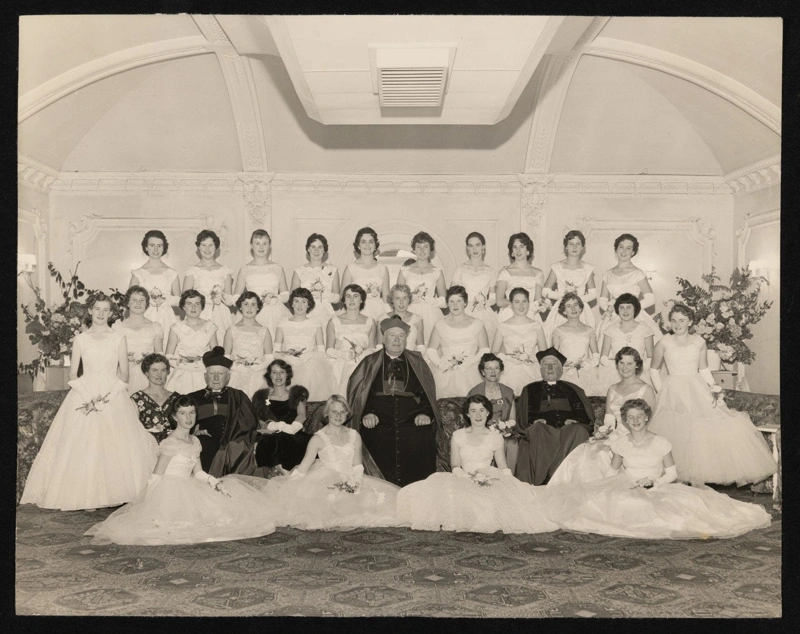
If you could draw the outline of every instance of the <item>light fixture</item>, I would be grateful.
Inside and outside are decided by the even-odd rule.
[[[748,263],[748,268],[751,272],[753,276],[763,278],[768,286],[770,283],[770,269],[766,260],[753,260]]]
[[[17,260],[17,269],[18,273],[26,272],[27,273],[32,273],[36,268],[36,254],[18,253]]]

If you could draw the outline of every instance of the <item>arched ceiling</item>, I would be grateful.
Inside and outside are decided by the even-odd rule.
[[[426,41],[426,19],[432,37],[459,41],[463,78],[474,76],[482,89],[503,92],[509,105],[495,125],[477,125],[403,124],[368,113],[360,125],[327,125],[308,115],[317,95],[297,88],[305,71],[297,60],[313,60],[318,74],[330,49],[328,78],[335,78],[340,58],[355,59],[374,33],[342,42],[342,25],[368,32],[370,17],[334,16],[338,30],[322,19],[291,24],[293,59],[287,52],[286,31],[279,32],[270,16],[119,15],[115,16],[28,16],[20,18],[19,154],[58,171],[295,172],[477,174],[535,172],[578,174],[685,174],[723,176],[780,154],[780,118],[782,26],[779,19],[735,18],[561,18],[504,26],[501,17],[381,16],[379,34],[382,41]],[[452,102],[484,113],[486,104],[503,105],[454,80]],[[358,109],[368,96],[354,94],[351,104],[345,90],[327,102]],[[416,19],[413,39],[408,35],[410,18]],[[516,91],[510,73],[522,79]]]

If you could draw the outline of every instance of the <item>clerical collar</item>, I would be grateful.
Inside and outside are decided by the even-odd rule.
[[[387,357],[388,357],[393,360],[396,359],[401,358],[399,357],[403,355],[403,352],[395,356],[392,356],[387,350],[385,353]]]
[[[546,381],[546,382],[548,386],[552,386],[556,385],[557,381]]]
[[[227,385],[219,390],[214,390],[208,387],[206,389],[203,396],[207,397],[217,398],[221,397],[227,389]]]

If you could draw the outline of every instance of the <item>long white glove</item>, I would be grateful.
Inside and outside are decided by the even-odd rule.
[[[364,469],[363,465],[357,465],[352,469],[351,476],[347,479],[356,487],[360,487],[362,483],[364,475]]]
[[[293,480],[298,479],[305,476],[305,472],[301,472],[298,468],[296,468],[289,474],[289,479]]]
[[[422,344],[418,344],[416,347],[416,351],[417,351],[424,354],[427,350],[427,349],[424,343]]]
[[[642,299],[640,303],[642,309],[655,305],[654,293],[644,293]]]
[[[281,303],[285,303],[289,300],[290,292],[288,291],[283,291],[278,294],[277,301]]]
[[[277,342],[273,344],[273,352],[276,353],[281,353],[283,350],[283,342]]]
[[[460,467],[455,467],[451,470],[453,474],[454,475],[458,477],[468,477],[468,474]]]
[[[609,413],[605,413],[603,420],[603,428],[609,428],[613,429],[616,424],[616,419],[614,415]]]
[[[239,296],[240,295],[230,294],[223,294],[223,303],[229,306],[234,306]]]
[[[600,365],[603,366],[607,367],[611,367],[613,368],[615,364],[615,360],[610,358],[606,355],[602,355],[600,358]]]
[[[336,293],[330,292],[326,292],[324,295],[324,299],[331,303],[341,303],[342,301],[340,296]]]
[[[175,307],[179,307],[180,297],[180,295],[171,295],[167,296],[167,301],[169,305]]]
[[[163,476],[154,473],[149,476],[147,481],[146,488],[149,489],[159,482]]]
[[[594,367],[600,365],[600,354],[599,352],[595,352],[591,354],[591,366]]]
[[[206,482],[214,488],[216,489],[218,485],[219,481],[216,477],[212,476],[201,469],[194,473],[194,477],[202,481]]]
[[[513,475],[510,469],[509,468],[505,468],[501,470],[501,476],[506,477],[513,477]]]
[[[326,348],[324,344],[317,344],[316,346],[316,350],[319,352],[325,353],[326,352]]]
[[[559,300],[564,295],[563,291],[557,291],[554,289],[545,288],[542,289],[542,295],[547,298],[551,299],[555,301]]]
[[[437,367],[441,370],[445,371],[450,368],[450,364],[446,361],[442,359],[437,349],[431,348],[427,348],[427,355],[429,360]]]
[[[714,391],[720,391],[721,389],[716,383],[710,369],[706,368],[699,370],[700,376],[704,379],[708,386]],[[720,389],[714,390],[715,387]]]
[[[296,420],[289,424],[282,421],[271,421],[266,425],[267,430],[276,432],[280,431],[292,435],[303,429],[303,423]]]
[[[656,392],[660,392],[662,385],[661,381],[660,370],[651,367],[649,370],[651,381]]]
[[[487,302],[487,308],[489,308],[494,305],[496,304],[496,293],[491,293],[491,291],[488,295]]]
[[[668,484],[673,482],[677,480],[677,469],[675,465],[665,468],[665,473],[655,480],[653,484],[654,488],[664,484]]]
[[[433,299],[435,299],[434,304],[437,307],[441,308],[445,308],[448,306],[444,297],[438,297],[438,296]]]
[[[612,463],[610,463],[608,468],[607,469],[606,473],[606,477],[614,476],[619,474],[620,472],[619,468],[614,468]]]
[[[586,293],[580,296],[581,300],[586,304],[593,300],[597,298],[597,289],[595,288],[593,289],[587,289]]]
[[[598,307],[604,312],[608,311],[609,303],[609,299],[606,297],[602,297],[602,296],[597,299]]]

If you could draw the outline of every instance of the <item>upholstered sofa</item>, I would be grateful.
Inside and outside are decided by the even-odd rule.
[[[18,448],[17,471],[17,501],[19,501],[30,467],[56,413],[66,395],[66,390],[18,395]],[[775,425],[780,426],[780,396],[758,394],[725,389],[725,400],[729,407],[747,412],[756,426]],[[450,437],[455,430],[464,425],[461,414],[461,409],[464,398],[447,398],[437,401],[442,425],[437,434],[437,471],[449,471]],[[306,430],[313,433],[322,426],[322,403],[309,403],[307,423]],[[595,409],[596,421],[602,422],[605,406],[605,397],[588,397]],[[752,486],[754,492],[769,492],[773,490],[772,478]],[[778,446],[779,466],[780,462],[780,430],[775,434],[768,435],[767,440],[772,445],[773,439]],[[780,477],[774,493],[774,502],[780,505],[781,497]]]

